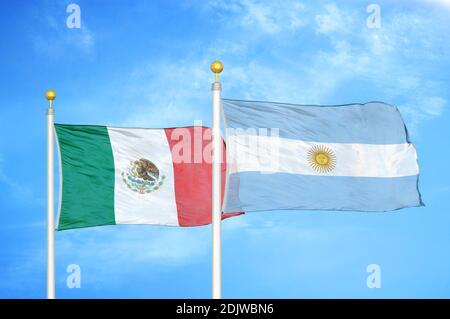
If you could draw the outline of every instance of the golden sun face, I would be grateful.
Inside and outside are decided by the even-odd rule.
[[[336,157],[334,153],[331,149],[326,146],[318,145],[314,145],[308,152],[308,161],[311,167],[316,171],[320,173],[327,173],[331,171],[335,168],[336,164]]]

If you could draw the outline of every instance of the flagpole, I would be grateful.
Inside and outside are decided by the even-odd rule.
[[[46,120],[47,124],[46,128],[47,132],[47,299],[55,299],[55,268],[54,245],[54,110],[52,106],[53,101],[56,97],[56,92],[52,90],[48,90],[45,94],[46,99],[49,101],[49,106],[46,111]]]
[[[222,213],[221,200],[221,174],[222,146],[220,124],[221,83],[219,81],[219,75],[223,69],[223,63],[216,61],[211,64],[211,70],[215,75],[215,81],[212,85],[213,111],[213,115],[212,136],[213,140],[212,149],[212,157],[213,161],[212,166],[212,299],[222,299],[221,271],[221,217]]]

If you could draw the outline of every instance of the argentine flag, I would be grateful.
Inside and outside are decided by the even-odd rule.
[[[418,187],[419,170],[415,146],[409,140],[407,131],[398,109],[394,106],[379,102],[333,106],[299,105],[266,102],[242,101],[222,99],[226,131],[227,153],[227,187],[223,209],[225,213],[288,209],[301,210],[385,211],[423,205]]]

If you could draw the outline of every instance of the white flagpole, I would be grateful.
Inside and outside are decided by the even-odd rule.
[[[55,269],[54,246],[54,110],[52,106],[52,102],[56,97],[56,92],[52,90],[48,90],[45,95],[47,100],[49,101],[49,106],[46,111],[47,127],[46,126],[47,134],[47,299],[55,299]]]
[[[212,166],[212,299],[222,299],[221,271],[221,217],[222,213],[221,200],[221,172],[222,150],[222,146],[220,126],[220,106],[221,84],[219,81],[219,74],[223,69],[222,62],[216,61],[211,64],[211,71],[215,74],[215,81],[212,85],[213,105],[213,115],[212,136],[213,140],[212,149],[212,157],[213,161]]]

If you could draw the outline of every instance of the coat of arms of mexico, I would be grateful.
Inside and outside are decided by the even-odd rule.
[[[141,194],[145,194],[150,193],[159,189],[163,184],[165,177],[163,174],[161,177],[158,167],[154,163],[147,159],[143,158],[137,160],[131,161],[129,166],[126,172],[122,172],[122,178],[127,187],[133,191]]]

